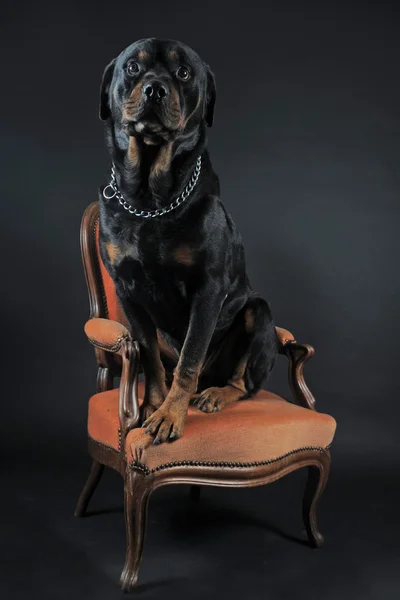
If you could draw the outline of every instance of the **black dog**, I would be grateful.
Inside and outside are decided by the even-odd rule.
[[[139,341],[146,385],[141,417],[147,432],[155,435],[154,444],[182,437],[189,403],[192,399],[199,409],[206,412],[218,411],[231,402],[254,395],[260,388],[274,364],[278,349],[278,342],[268,303],[252,290],[246,273],[244,251],[239,233],[219,197],[219,181],[212,168],[206,146],[206,126],[212,126],[216,93],[214,77],[208,66],[189,47],[177,42],[152,38],[138,41],[123,51],[105,70],[101,88],[100,116],[106,123],[106,140],[113,163],[112,181],[100,193],[101,226],[100,245],[102,258],[116,285],[117,294],[128,319],[133,337]]]

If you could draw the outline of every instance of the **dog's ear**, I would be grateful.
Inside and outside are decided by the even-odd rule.
[[[107,66],[104,71],[100,91],[100,98],[99,115],[101,120],[107,120],[111,115],[109,101],[109,94],[110,86],[113,75],[116,59],[113,59]]]
[[[215,78],[209,66],[206,63],[207,79],[207,84],[205,104],[204,118],[206,123],[208,127],[211,127],[213,123],[215,106],[216,98],[216,89]]]

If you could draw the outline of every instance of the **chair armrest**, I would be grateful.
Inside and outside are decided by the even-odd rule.
[[[95,347],[121,356],[122,362],[122,370],[119,391],[119,416],[121,433],[123,443],[128,432],[135,427],[139,419],[138,388],[138,377],[140,360],[138,343],[133,339],[125,326],[115,321],[102,318],[93,318],[86,323],[84,329],[89,340]]]
[[[279,341],[281,344],[281,346],[285,346],[287,343],[296,341],[292,333],[284,328],[276,327],[276,331]]]
[[[281,344],[280,353],[287,356],[289,361],[288,374],[290,388],[296,403],[303,407],[316,411],[316,406],[315,398],[308,387],[304,379],[303,371],[304,363],[314,355],[315,351],[311,345],[297,343],[292,333],[285,329],[277,327],[276,329],[278,338]]]
[[[124,340],[130,339],[130,334],[126,327],[120,323],[115,321],[103,318],[92,318],[85,324],[84,329],[89,341],[98,348],[114,353],[118,354]]]

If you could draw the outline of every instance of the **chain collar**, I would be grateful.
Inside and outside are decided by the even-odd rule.
[[[111,182],[103,189],[103,197],[108,200],[116,197],[120,205],[131,214],[144,218],[152,218],[163,215],[172,211],[182,204],[188,197],[197,183],[201,169],[201,156],[199,156],[196,162],[196,166],[188,183],[180,195],[171,204],[164,208],[152,210],[139,210],[132,207],[132,205],[125,201],[125,200],[118,188],[115,175],[115,165],[112,163],[111,176]],[[106,192],[109,187],[112,192],[108,196]]]

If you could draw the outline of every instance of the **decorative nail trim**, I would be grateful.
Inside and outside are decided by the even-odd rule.
[[[95,439],[89,434],[88,435],[88,439],[95,444],[105,449],[110,450],[117,454],[123,455],[121,451],[113,446],[104,443],[100,441]]]
[[[121,452],[122,448],[122,431],[120,427],[118,429],[118,451]]]
[[[218,462],[214,461],[195,461],[191,460],[177,461],[162,464],[150,469],[145,465],[136,461],[129,463],[129,468],[132,470],[137,470],[142,472],[146,476],[153,474],[159,471],[174,467],[188,466],[211,467],[222,468],[220,467],[231,468],[250,468],[268,465],[279,461],[292,455],[305,451],[317,451],[322,453],[330,448],[330,444],[324,448],[322,447],[310,446],[298,448],[290,451],[278,457],[262,461],[246,462],[230,462],[222,461]]]
[[[115,352],[119,351],[124,340],[126,340],[130,339],[130,336],[125,334],[125,335],[119,337],[114,345],[108,345],[88,337],[89,342],[93,344],[95,346],[108,351]]]

